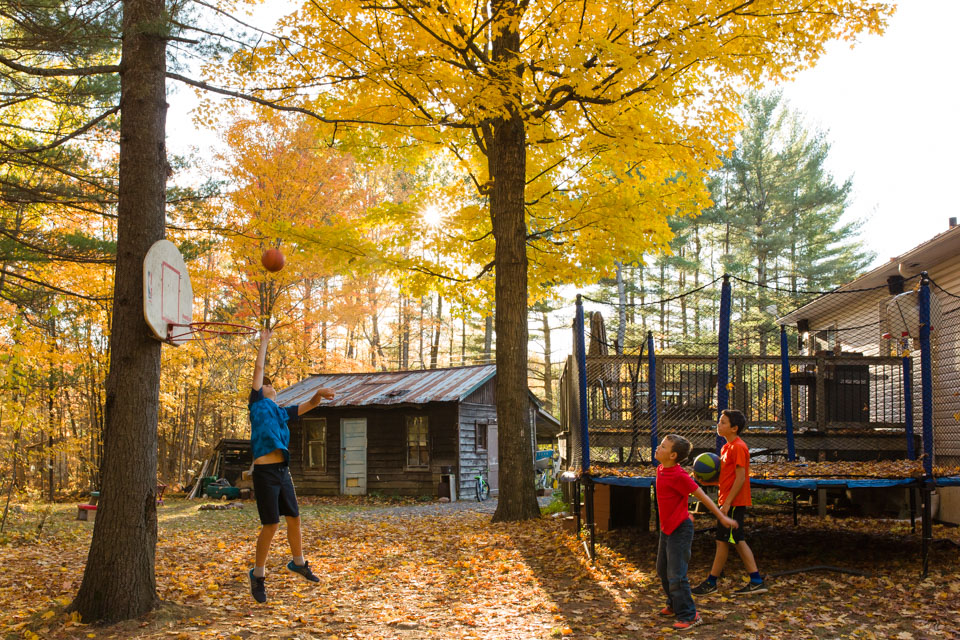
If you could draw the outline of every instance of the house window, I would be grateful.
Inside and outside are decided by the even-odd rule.
[[[477,451],[486,450],[488,447],[488,423],[478,421],[475,423],[476,427],[475,448]]]
[[[406,467],[427,467],[429,464],[429,453],[428,449],[429,433],[428,416],[406,416],[406,442],[407,446]]]
[[[318,471],[324,471],[326,468],[326,451],[327,439],[326,418],[304,420],[305,447],[304,448],[304,463],[307,470]]]

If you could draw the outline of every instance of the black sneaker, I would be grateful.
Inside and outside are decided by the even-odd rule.
[[[756,582],[748,581],[744,586],[732,592],[736,595],[746,595],[764,593],[768,591],[765,581]]]
[[[321,580],[316,576],[314,575],[309,566],[309,562],[305,562],[303,566],[296,565],[292,559],[287,566],[289,571],[299,574],[307,580],[313,582],[318,582]]]
[[[691,590],[692,595],[705,595],[714,593],[718,591],[717,583],[713,582],[709,580],[704,580],[701,584]]]
[[[265,603],[267,599],[265,591],[265,577],[256,577],[254,574],[253,569],[250,569],[249,576],[252,596],[258,603]]]

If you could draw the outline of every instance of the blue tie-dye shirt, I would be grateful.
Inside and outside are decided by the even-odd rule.
[[[282,450],[286,462],[289,463],[289,448],[290,433],[287,423],[289,419],[297,419],[299,409],[298,405],[282,408],[269,398],[264,398],[262,387],[258,390],[251,390],[248,404],[251,426],[251,441],[252,453],[254,460],[277,449]]]

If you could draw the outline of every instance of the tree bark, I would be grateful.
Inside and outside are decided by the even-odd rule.
[[[544,403],[545,409],[549,412],[553,412],[553,392],[552,387],[553,383],[552,372],[552,361],[551,357],[552,351],[551,330],[549,324],[549,312],[545,310],[542,314],[542,328],[544,339]]]
[[[436,315],[434,321],[434,332],[430,354],[430,369],[436,369],[438,365],[439,343],[440,343],[442,324],[442,297],[438,293]]]
[[[84,622],[115,621],[140,616],[152,609],[157,600],[155,580],[157,445],[161,343],[152,337],[143,317],[142,262],[151,244],[164,237],[165,213],[165,183],[169,168],[165,156],[165,39],[161,29],[165,21],[164,0],[125,0],[123,20],[117,257],[110,343],[111,356],[107,387],[102,470],[102,496],[82,583],[70,609],[78,611]]]
[[[505,69],[501,83],[517,103],[508,107],[507,113],[493,122],[488,147],[489,174],[493,182],[490,195],[490,212],[495,243],[495,329],[497,337],[496,362],[496,401],[499,435],[499,502],[493,518],[494,522],[523,520],[539,517],[539,509],[535,494],[527,379],[528,322],[527,313],[527,269],[525,212],[526,146],[525,125],[519,110],[522,69],[519,59],[519,8],[511,2],[502,2],[492,11],[494,16],[505,16],[495,29],[492,52],[494,61]]]
[[[494,322],[493,317],[488,315],[484,320],[484,337],[483,354],[484,364],[490,363],[492,360]]]
[[[627,318],[626,306],[627,306],[623,269],[621,262],[617,260],[616,265],[616,277],[618,296],[618,323],[617,338],[615,346],[615,351],[618,355],[623,353],[625,341]]]

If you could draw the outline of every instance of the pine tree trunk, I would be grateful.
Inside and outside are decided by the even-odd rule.
[[[616,354],[622,354],[625,342],[626,324],[626,310],[627,304],[625,292],[625,287],[622,264],[618,260],[616,263],[616,277],[618,296],[618,328],[615,349]]]
[[[161,32],[165,19],[163,0],[125,0],[123,20],[122,64],[117,255],[110,346],[110,372],[107,380],[103,445],[102,494],[82,583],[70,609],[78,611],[84,622],[121,620],[140,616],[152,609],[157,601],[155,582],[157,445],[161,343],[152,337],[143,317],[143,259],[151,245],[164,237],[166,176],[169,169],[165,155],[165,40]]]
[[[540,515],[533,482],[534,474],[527,391],[527,359],[528,337],[527,312],[527,269],[525,212],[526,148],[525,124],[516,106],[510,106],[507,113],[493,123],[487,151],[490,177],[493,183],[490,195],[490,212],[495,243],[495,286],[497,351],[496,401],[499,435],[499,501],[493,520],[497,522],[531,519]],[[504,16],[495,27],[496,35],[493,42],[493,59],[505,69],[502,84],[518,102],[522,69],[518,56],[520,44],[518,7],[513,3],[502,1],[493,4],[493,16]]]
[[[553,412],[553,396],[552,387],[553,383],[552,374],[552,365],[551,354],[552,350],[551,341],[551,332],[549,324],[549,314],[545,310],[542,315],[542,328],[544,339],[544,403],[546,411]]]
[[[485,364],[492,362],[492,351],[494,327],[494,322],[493,317],[489,315],[485,317],[484,337],[483,356]]]
[[[442,325],[441,321],[442,313],[442,296],[438,295],[436,315],[434,321],[434,332],[430,355],[430,369],[436,369],[438,365],[439,344],[440,342]]]

